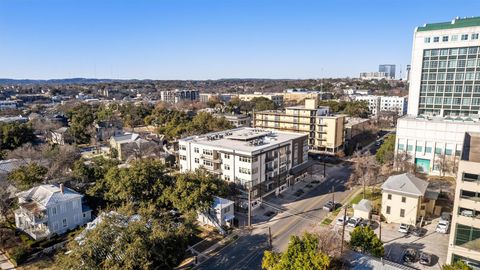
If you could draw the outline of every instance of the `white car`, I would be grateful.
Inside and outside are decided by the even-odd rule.
[[[363,219],[358,217],[353,217],[349,219],[347,223],[347,226],[353,227],[357,227],[359,224]]]
[[[401,223],[398,231],[401,233],[408,234],[410,232],[411,228],[411,226],[407,224],[402,223],[402,225]]]
[[[443,234],[447,234],[449,229],[450,222],[446,220],[440,220],[436,228],[436,232],[443,233]]]
[[[348,216],[342,216],[338,218],[336,222],[336,224],[342,226],[348,222],[349,218]]]

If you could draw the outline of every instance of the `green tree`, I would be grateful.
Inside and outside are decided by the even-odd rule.
[[[383,143],[379,149],[378,150],[375,156],[377,161],[381,164],[389,163],[393,162],[394,158],[394,152],[395,148],[396,136],[392,134],[386,137]]]
[[[67,115],[70,123],[69,133],[73,138],[75,143],[82,144],[89,143],[91,137],[93,125],[94,119],[95,121],[94,114],[94,110],[92,106],[88,104],[82,103],[67,111]]]
[[[321,270],[326,270],[330,265],[330,258],[325,254],[319,251],[319,242],[316,234],[305,233],[301,238],[295,235],[291,236],[287,251],[280,253],[269,251],[265,251],[262,261],[262,269],[271,270],[298,270],[302,269]]]
[[[460,260],[458,260],[451,264],[446,264],[442,266],[442,270],[472,270],[472,268],[467,265],[467,264]]]
[[[29,124],[11,123],[2,123],[0,126],[0,136],[1,140],[0,149],[3,150],[12,150],[26,143],[35,141],[35,136],[33,130]]]
[[[187,226],[181,223],[177,223],[167,216],[153,214],[155,209],[150,208],[147,210],[141,209],[136,213],[138,218],[131,218],[134,212],[126,212],[119,210],[119,214],[105,215],[100,223],[94,229],[87,231],[81,242],[72,241],[69,245],[69,254],[61,254],[56,258],[55,267],[59,269],[112,269],[116,270],[125,269],[172,269],[179,264],[185,253],[187,239],[192,233],[191,226]]]
[[[12,171],[8,175],[8,180],[14,184],[18,189],[22,190],[26,190],[36,185],[37,184],[42,182],[48,170],[45,167],[41,166],[34,162],[27,165],[22,166]]]
[[[364,253],[369,253],[374,256],[379,257],[383,257],[384,250],[383,243],[379,239],[373,230],[369,227],[363,227],[359,226],[354,229],[350,234],[351,239],[349,243],[352,248],[357,249]]]
[[[202,134],[215,131],[219,131],[227,129],[232,128],[232,125],[227,121],[225,117],[216,117],[209,113],[205,112],[200,112],[192,119],[191,123],[188,127],[189,133],[193,135],[194,134]]]
[[[347,102],[343,111],[346,114],[352,117],[359,117],[364,118],[368,117],[369,112],[368,103],[365,101],[353,101],[351,102]]]
[[[119,168],[115,166],[110,168],[103,179],[97,181],[93,187],[88,192],[91,196],[99,197],[115,206],[119,206],[124,204],[131,203],[141,206],[153,205],[164,208],[165,204],[164,191],[167,187],[172,185],[172,179],[166,172],[164,165],[159,160],[151,159],[143,159],[135,161],[127,168]]]
[[[275,103],[271,100],[264,97],[254,97],[250,102],[254,104],[254,107],[256,111],[274,110],[276,107]]]
[[[167,192],[169,200],[171,201],[174,207],[184,213],[202,211],[207,210],[212,204],[215,196],[225,196],[228,189],[226,182],[212,175],[203,169],[201,169],[194,172],[179,174],[175,177],[175,182],[174,186],[170,187]]]

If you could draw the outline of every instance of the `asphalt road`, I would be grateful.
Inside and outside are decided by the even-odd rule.
[[[284,251],[288,245],[289,239],[291,235],[300,235],[306,230],[311,230],[312,227],[319,226],[319,222],[324,218],[327,212],[321,208],[327,201],[332,199],[331,191],[333,186],[335,191],[335,201],[340,201],[348,195],[349,191],[346,191],[344,186],[350,174],[350,170],[348,166],[339,165],[327,168],[327,177],[322,183],[318,184],[304,194],[299,198],[291,195],[287,195],[280,198],[272,196],[264,200],[264,211],[270,210],[279,212],[269,220],[254,225],[254,229],[251,233],[240,237],[238,240],[224,248],[217,254],[200,265],[197,269],[261,269],[261,262],[264,250],[269,249],[268,226],[271,230],[273,250],[278,251]],[[317,164],[313,166],[316,172],[313,176],[323,173],[323,165]]]

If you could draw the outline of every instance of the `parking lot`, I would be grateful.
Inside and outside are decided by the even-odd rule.
[[[399,224],[390,224],[382,223],[382,231],[381,240],[383,241],[385,249],[385,258],[391,261],[403,264],[407,264],[402,259],[405,249],[412,248],[422,252],[432,254],[432,266],[425,266],[417,263],[407,265],[420,269],[441,269],[441,265],[445,264],[446,260],[449,237],[449,234],[443,234],[435,232],[435,228],[438,222],[437,218],[429,224],[423,227],[427,230],[423,236],[419,237],[409,234],[406,235],[402,233],[398,232]],[[354,228],[346,226],[346,240],[349,241],[349,234]],[[377,224],[373,226],[375,232],[379,235],[379,226]],[[341,231],[341,226],[337,225],[334,225],[334,230]]]

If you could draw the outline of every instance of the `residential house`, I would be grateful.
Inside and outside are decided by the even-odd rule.
[[[117,153],[117,158],[124,161],[133,156],[136,157],[142,157],[151,154],[151,150],[156,146],[156,143],[151,141],[146,140],[140,137],[140,135],[136,133],[126,133],[121,135],[116,136],[112,136],[109,141],[111,149],[115,149]]]
[[[35,240],[49,237],[55,234],[62,234],[69,230],[74,229],[85,224],[91,220],[91,210],[87,205],[82,202],[83,196],[75,191],[64,186],[63,184],[57,185],[46,184],[35,187],[23,192],[17,193],[19,207],[15,212],[15,219],[16,227],[28,234]]]
[[[429,183],[409,173],[403,173],[405,174],[394,175],[389,177],[382,186],[382,204],[381,213],[385,218],[387,223],[403,223],[412,225],[416,225],[419,220],[423,217],[433,214],[435,206],[435,203],[439,193],[428,189]]]
[[[122,135],[123,131],[122,132],[123,127],[121,122],[119,121],[100,121],[95,123],[95,136],[97,141],[105,141],[109,140],[112,136],[117,136]]]
[[[68,131],[68,127],[62,127],[55,130],[51,131],[50,130],[49,139],[50,143],[55,144],[61,145],[70,144],[73,142],[73,138],[72,137],[69,133]]]
[[[197,219],[201,224],[215,227],[219,229],[223,226],[232,226],[234,217],[234,203],[233,201],[218,197],[214,197],[214,201],[211,207],[206,211],[199,213]]]

